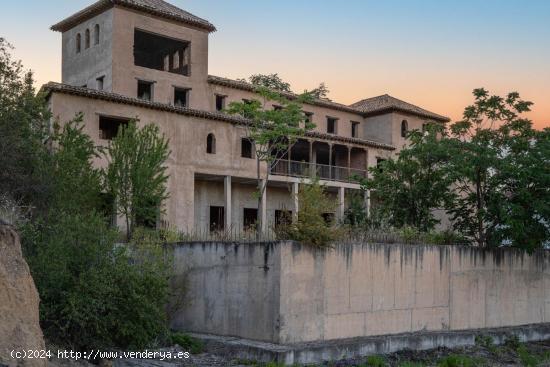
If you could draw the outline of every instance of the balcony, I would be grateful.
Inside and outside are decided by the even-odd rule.
[[[323,180],[337,181],[342,182],[356,182],[356,178],[363,178],[367,177],[367,171],[365,170],[348,167],[337,166],[306,162],[302,162],[287,160],[278,160],[271,165],[270,170],[271,175],[287,176],[301,178],[310,178],[317,177]]]

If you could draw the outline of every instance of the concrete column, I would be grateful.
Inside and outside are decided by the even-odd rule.
[[[351,175],[351,147],[349,146],[347,146],[348,157],[347,158],[348,177],[348,181],[350,179]]]
[[[266,180],[262,180],[261,184],[262,186],[262,197],[260,211],[260,230],[262,233],[266,233],[267,229],[267,193]]]
[[[231,176],[224,176],[224,197],[225,219],[225,231],[230,231],[232,228],[232,220],[231,216],[232,210],[232,189]]]
[[[292,188],[293,212],[292,210],[293,221],[295,221],[298,219],[299,203],[298,198],[299,184],[298,182],[294,182]]]
[[[329,144],[329,179],[333,178],[332,177],[332,164],[333,166],[332,157],[332,144]]]
[[[309,146],[309,172],[308,172],[310,177],[313,177],[315,173],[315,167],[313,157],[313,142],[310,140],[308,140]]]
[[[364,206],[366,211],[367,217],[370,217],[370,190],[365,190],[364,193]]]
[[[338,207],[337,216],[340,221],[342,221],[344,217],[345,207],[345,188],[343,187],[339,187],[338,196]]]

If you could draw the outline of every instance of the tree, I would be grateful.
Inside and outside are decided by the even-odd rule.
[[[138,128],[134,120],[125,126],[122,126],[117,135],[111,142],[107,150],[106,157],[109,162],[105,174],[105,182],[107,190],[115,199],[117,212],[125,217],[128,239],[136,225],[144,225],[155,223],[164,200],[168,198],[166,187],[168,177],[165,162],[170,154],[167,140],[164,135],[160,135],[158,127],[152,124],[147,125],[142,128]]]
[[[327,98],[329,91],[324,82],[322,82],[318,87],[314,89],[309,92],[314,98],[323,99],[329,99]]]
[[[379,166],[370,169],[371,177],[362,181],[362,185],[364,189],[372,190],[380,200],[377,209],[380,215],[387,219],[390,224],[396,227],[411,226],[420,231],[429,231],[438,223],[433,214],[434,209],[444,208],[451,195],[449,191],[450,182],[446,166],[449,156],[444,144],[441,143],[441,137],[444,133],[444,129],[440,126],[431,123],[424,133],[417,130],[411,131],[408,136],[410,143],[398,155],[396,159],[389,159],[381,162]]]
[[[8,201],[15,202],[22,206],[31,207],[36,211],[44,210],[47,205],[51,185],[49,164],[51,164],[47,146],[50,136],[47,122],[50,115],[43,95],[35,95],[32,72],[24,72],[21,62],[12,59],[10,52],[13,48],[6,40],[0,37],[0,190]]]
[[[542,246],[548,240],[550,218],[548,206],[550,199],[548,188],[549,163],[548,131],[538,132],[534,131],[529,120],[520,117],[521,113],[529,111],[532,103],[521,99],[518,93],[514,92],[508,94],[505,98],[493,95],[481,88],[473,91],[475,101],[473,105],[466,107],[462,120],[452,125],[450,135],[446,142],[450,153],[449,172],[452,178],[456,196],[448,208],[453,220],[455,228],[470,238],[478,245],[484,247],[500,246],[506,243],[529,250]]]
[[[292,93],[291,89],[290,84],[282,80],[277,73],[265,75],[261,74],[255,74],[249,77],[249,82],[254,85],[258,87],[263,87],[274,90],[279,92],[283,92]]]
[[[257,169],[258,222],[261,223],[261,210],[263,193],[266,189],[269,175],[269,169],[288,153],[299,137],[305,135],[307,131],[313,129],[315,125],[309,122],[302,110],[302,104],[311,101],[311,96],[307,93],[298,96],[292,101],[277,92],[265,87],[257,87],[256,92],[262,101],[256,99],[248,102],[233,102],[229,104],[227,111],[231,114],[235,114],[247,118],[247,122],[244,127],[246,137],[254,143]],[[272,102],[278,105],[278,109],[267,109],[267,102]],[[261,175],[261,166],[263,162],[267,167],[264,176]]]

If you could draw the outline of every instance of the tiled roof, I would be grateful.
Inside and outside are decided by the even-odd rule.
[[[162,111],[174,113],[187,116],[222,121],[238,125],[245,125],[249,123],[249,120],[240,117],[217,112],[212,112],[183,107],[180,107],[162,103],[153,102],[109,92],[81,87],[72,86],[65,84],[51,82],[42,86],[41,92],[51,95],[51,93],[59,93],[72,95],[118,103],[130,105]],[[388,150],[395,150],[395,146],[371,140],[343,137],[311,131],[306,134],[307,137],[315,138],[377,148]]]
[[[349,106],[362,112],[366,116],[379,114],[394,111],[398,111],[415,115],[443,122],[449,122],[449,118],[426,110],[414,105],[398,99],[387,94],[385,94],[380,96],[364,99]]]
[[[63,32],[73,27],[81,22],[94,16],[115,5],[132,9],[169,19],[181,22],[212,32],[216,30],[213,24],[207,21],[162,0],[100,0],[93,4],[52,26],[51,29],[55,31],[59,31]]]

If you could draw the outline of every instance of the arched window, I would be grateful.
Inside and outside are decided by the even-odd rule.
[[[79,32],[76,36],[76,53],[80,53],[81,51],[81,35]]]
[[[403,120],[401,124],[401,135],[402,137],[406,137],[407,136],[408,128],[408,124],[407,120]]]
[[[89,29],[86,29],[85,34],[85,47],[86,49],[90,47],[90,33]]]
[[[207,153],[210,154],[215,154],[216,152],[216,140],[214,134],[210,133],[207,137]]]
[[[100,27],[97,23],[94,28],[94,44],[97,45],[100,43]]]

